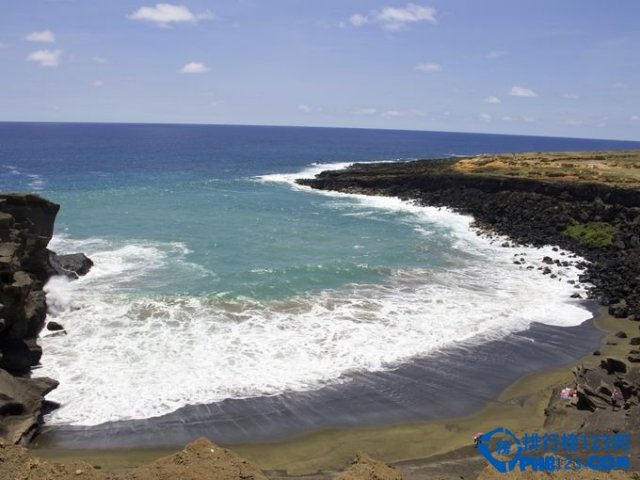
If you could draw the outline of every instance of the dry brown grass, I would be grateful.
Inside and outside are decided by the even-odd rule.
[[[515,153],[492,155],[483,155],[459,160],[453,167],[454,171],[493,176],[526,178],[549,181],[596,183],[601,183],[621,188],[640,188],[640,150],[628,150],[624,151],[611,151],[589,152]]]

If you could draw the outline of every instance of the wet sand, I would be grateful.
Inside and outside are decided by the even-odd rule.
[[[411,470],[428,469],[429,457],[445,454],[458,455],[468,447],[475,432],[504,426],[516,432],[541,431],[544,420],[544,411],[554,386],[572,383],[572,377],[568,365],[600,361],[589,353],[603,344],[603,332],[638,329],[633,322],[611,318],[601,309],[594,320],[577,327],[562,329],[538,326],[499,345],[486,344],[487,349],[459,349],[459,353],[449,352],[448,361],[433,369],[434,362],[416,362],[384,375],[380,383],[374,382],[354,397],[332,404],[328,402],[317,418],[325,419],[340,406],[350,406],[341,418],[347,426],[318,428],[315,432],[290,436],[278,441],[260,442],[253,438],[248,442],[221,442],[273,474],[301,475],[342,470],[358,450],[389,462],[403,462],[404,468]],[[192,434],[196,436],[203,434],[219,442],[215,435],[200,432],[207,422],[197,422],[181,426],[177,423],[156,423],[152,429],[157,439],[167,442],[165,447],[145,448],[134,443],[150,434],[136,431],[133,436],[122,435],[118,430],[68,431],[55,433],[51,431],[36,441],[35,455],[50,459],[80,458],[108,469],[121,469],[145,463],[176,450],[170,443]],[[118,438],[131,443],[132,449],[81,449],[90,446],[84,439],[98,439],[105,438],[103,445],[117,445]],[[393,391],[395,398],[404,398],[402,402],[381,402],[380,397],[387,398],[386,392],[376,392],[379,387],[390,381],[401,382]],[[355,420],[369,419],[369,426],[350,427],[348,422],[354,405],[366,406]],[[298,407],[292,409],[289,398],[279,400],[279,405],[288,405],[293,419],[302,412]],[[414,417],[404,420],[397,416],[407,402],[411,407],[407,415]],[[616,346],[602,345],[602,354],[616,354]],[[388,414],[376,407],[396,406]],[[445,387],[456,389],[454,394],[444,391]],[[75,447],[64,448],[62,440]],[[522,375],[533,368],[539,372]],[[284,422],[287,432],[292,423]],[[483,464],[475,461],[468,466]],[[299,406],[304,409],[305,398]],[[262,415],[268,417],[263,406]],[[358,389],[367,383],[361,381]]]

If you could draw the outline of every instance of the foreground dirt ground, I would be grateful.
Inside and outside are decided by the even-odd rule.
[[[501,479],[518,480],[606,480],[640,480],[638,472],[600,472],[585,470],[575,472],[565,471],[554,473],[513,472],[509,474],[498,473],[483,460],[473,448],[467,448],[421,462],[409,462],[391,467],[363,453],[358,454],[350,467],[343,472],[312,475],[301,477],[288,477],[261,471],[259,467],[227,449],[221,447],[202,437],[188,445],[181,451],[134,469],[117,471],[79,461],[67,461],[63,463],[43,461],[32,455],[28,450],[21,447],[0,442],[0,479],[5,480],[224,480],[257,480],[295,478],[310,480],[330,479],[343,480],[401,480],[424,479],[443,480],[464,479],[497,480]]]

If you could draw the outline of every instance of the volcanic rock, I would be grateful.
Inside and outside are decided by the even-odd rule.
[[[64,255],[58,255],[54,252],[49,252],[49,261],[52,271],[52,275],[62,275],[74,279],[87,274],[93,265],[93,261],[84,254],[83,253],[79,253]]]
[[[58,386],[58,382],[49,378],[23,378],[15,377],[0,368],[0,438],[5,437],[9,442],[25,444],[29,442],[38,429],[45,395]]]

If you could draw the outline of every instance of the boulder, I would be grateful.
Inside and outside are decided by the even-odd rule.
[[[577,387],[578,404],[577,405],[578,409],[594,411],[599,408],[607,408],[609,404],[609,399],[610,393],[606,394],[606,390],[611,391],[616,377],[609,375],[604,368],[594,369],[577,366],[573,370]],[[603,365],[610,358],[602,361]],[[605,390],[602,386],[608,386]]]
[[[0,343],[0,352],[2,352],[0,359],[0,368],[4,369],[12,373],[19,375],[29,374],[32,366],[38,365],[42,354],[42,350],[34,337],[30,339],[16,340],[6,340]]]
[[[601,361],[601,367],[606,370],[608,374],[617,373],[615,372],[622,373],[627,373],[627,365],[621,360],[609,357]]]
[[[49,264],[52,271],[51,275],[62,275],[74,279],[87,274],[93,265],[93,261],[83,253],[79,253],[63,255],[58,255],[54,252],[49,251]]]
[[[640,361],[640,350],[638,350],[634,349],[629,352],[627,358],[629,362],[635,363],[639,363]]]
[[[60,323],[53,321],[49,321],[46,326],[47,330],[52,331],[60,331],[64,330],[64,328]]]
[[[4,437],[8,441],[15,444],[25,444],[29,442],[39,427],[41,420],[41,413],[44,402],[44,396],[57,387],[58,382],[49,378],[24,378],[14,377],[4,370],[0,370],[0,437]]]
[[[628,316],[630,312],[627,303],[624,299],[614,304],[609,305],[608,313],[612,315],[617,318],[624,318]]]

